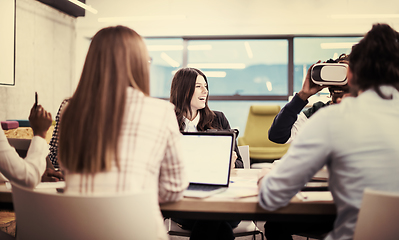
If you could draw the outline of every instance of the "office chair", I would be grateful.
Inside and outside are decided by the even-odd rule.
[[[280,105],[252,105],[250,108],[244,134],[243,136],[238,138],[238,145],[241,146],[245,145],[249,145],[250,159],[268,160],[267,159],[271,160],[280,159],[287,151],[289,147],[289,144],[278,144],[271,142],[268,138],[268,131],[275,117],[280,111]]]
[[[149,193],[128,194],[114,195],[88,196],[65,194],[52,193],[32,190],[12,183],[12,194],[17,226],[16,237],[19,240],[32,239],[50,240],[54,239],[63,240],[81,240],[94,239],[98,240],[115,239],[157,239],[157,231],[154,231],[155,214],[151,213],[157,199]]]
[[[354,235],[354,240],[369,240],[376,239],[393,240],[399,238],[399,229],[398,225],[399,219],[399,192],[389,192],[372,190],[366,188],[363,195],[363,198],[359,213]]]
[[[294,234],[297,236],[306,237],[307,240],[312,239],[323,239],[329,234],[324,232],[320,232],[314,231],[316,232],[308,233],[304,233]]]
[[[244,169],[250,169],[250,163],[249,150],[249,146],[247,145],[243,146],[238,146],[239,151],[243,162],[243,165]]]
[[[264,239],[263,234],[263,232],[257,227],[253,221],[241,221],[239,225],[237,227],[233,229],[233,233],[235,237],[253,236],[255,240],[257,236],[255,235],[260,234],[262,240]],[[170,236],[175,236],[190,237],[191,233],[191,231],[189,230],[185,230],[180,227],[179,227],[177,223],[170,219],[166,219],[165,224],[166,222],[167,231]]]

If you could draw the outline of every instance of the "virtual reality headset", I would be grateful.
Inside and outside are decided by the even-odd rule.
[[[347,83],[347,71],[348,65],[344,63],[318,63],[313,66],[311,70],[311,78],[314,83],[319,85],[330,86],[339,86],[346,85]]]

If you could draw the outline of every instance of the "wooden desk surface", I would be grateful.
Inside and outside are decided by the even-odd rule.
[[[19,127],[19,128],[7,130],[3,130],[7,138],[13,138],[28,139],[32,139],[33,137],[33,130],[29,127]],[[46,139],[47,143],[49,143],[52,137],[52,134],[54,129],[54,125],[51,125],[49,129],[46,134]]]
[[[304,202],[295,196],[287,206],[271,212],[264,209],[259,205],[257,196],[252,197],[238,198],[234,199],[211,197],[203,199],[188,198],[184,198],[180,201],[171,203],[164,203],[160,205],[164,217],[202,219],[249,220],[263,220],[286,221],[297,221],[312,222],[329,221],[335,218],[336,214],[336,209],[334,201]],[[257,170],[253,169],[240,169],[234,171],[232,177],[237,176],[252,176],[257,178]]]
[[[314,222],[330,221],[336,217],[336,208],[333,201],[305,202],[295,197],[291,200],[290,204],[275,211],[268,211],[260,207],[257,196],[241,198],[222,198],[214,196],[204,199],[184,198],[180,201],[171,203],[164,203],[160,205],[162,213],[166,217],[181,218],[227,220],[258,220],[291,221]],[[5,184],[0,184],[0,209],[2,205],[12,204],[12,197],[11,190],[6,188]],[[239,169],[233,170],[232,177],[252,177],[257,178],[258,169]]]

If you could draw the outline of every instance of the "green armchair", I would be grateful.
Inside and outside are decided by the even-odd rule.
[[[280,105],[252,105],[250,108],[246,125],[245,130],[243,136],[238,138],[238,145],[241,146],[245,145],[249,145],[249,151],[251,159],[262,160],[275,160],[281,158],[287,151],[289,147],[289,144],[278,144],[271,142],[268,138],[268,131],[275,117],[280,111]]]

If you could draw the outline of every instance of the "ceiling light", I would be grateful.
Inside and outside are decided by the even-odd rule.
[[[333,58],[331,59],[337,59],[339,56],[337,52],[336,51],[333,55]]]
[[[350,48],[358,42],[340,42],[338,43],[321,43],[320,46],[323,49],[346,49]]]
[[[147,47],[148,51],[179,51],[183,50],[183,46],[181,45],[148,45]]]
[[[249,44],[250,43],[246,41],[245,43],[244,41],[245,48],[247,52],[248,57],[252,59],[253,58],[253,54],[251,48]]]
[[[78,6],[94,14],[97,14],[98,12],[97,10],[88,5],[77,0],[67,0],[72,3],[73,3]]]
[[[141,21],[145,21],[164,20],[182,20],[186,18],[186,16],[184,15],[159,15],[157,16],[136,16],[116,17],[112,17],[102,18],[98,18],[98,22],[122,22]]]
[[[268,91],[272,91],[272,83],[270,81],[266,81],[266,86],[268,90]]]
[[[148,51],[181,51],[183,50],[183,46],[181,45],[148,45],[147,47]],[[191,51],[197,51],[210,50],[212,49],[212,45],[192,45],[187,47],[187,49]]]
[[[178,67],[181,65],[178,62],[173,59],[168,55],[166,53],[162,52],[161,54],[161,58],[167,62],[167,63],[173,67]]]
[[[227,73],[223,71],[203,71],[204,75],[208,78],[211,77],[218,78],[222,78],[226,77]],[[178,70],[175,70],[171,72],[173,76],[174,75],[175,75],[177,71]]]
[[[204,72],[205,76],[209,78],[209,77],[222,78],[226,77],[226,72],[224,71],[204,71],[203,74]]]
[[[243,69],[247,66],[243,63],[194,63],[192,64],[188,64],[188,67],[192,67],[202,69]]]
[[[187,49],[192,51],[205,50],[212,50],[212,45],[206,44],[208,45],[191,45],[187,47]]]

